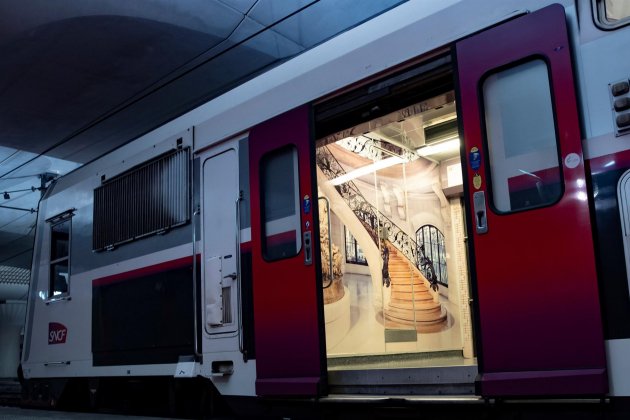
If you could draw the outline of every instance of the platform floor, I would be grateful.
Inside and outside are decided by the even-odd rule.
[[[0,420],[9,420],[40,419],[71,419],[94,420],[102,420],[121,419],[126,418],[140,420],[159,419],[163,419],[165,418],[151,417],[129,416],[107,414],[83,413],[71,412],[25,409],[17,407],[0,407]]]
[[[406,401],[399,397],[379,402],[354,402],[344,401],[322,404],[315,408],[311,405],[308,410],[303,410],[301,415],[278,415],[267,413],[262,416],[248,417],[252,419],[282,420],[286,419],[365,420],[419,419],[434,420],[593,420],[627,420],[630,416],[630,405],[610,403],[546,403],[542,402],[491,404],[447,403],[441,404]],[[107,420],[130,419],[142,420],[159,419],[156,417],[127,416],[121,415],[84,413],[75,413],[55,411],[24,409],[0,406],[0,420],[78,419],[95,420]],[[214,417],[218,420],[234,420],[240,417]]]

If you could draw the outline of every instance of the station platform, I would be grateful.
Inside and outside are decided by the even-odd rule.
[[[0,407],[0,419],[5,420],[45,419],[62,419],[101,420],[108,420],[117,419],[117,420],[126,418],[140,420],[155,420],[159,419],[164,420],[164,418],[119,415],[94,413],[65,412],[61,411],[38,410],[30,409],[24,409],[17,407]]]

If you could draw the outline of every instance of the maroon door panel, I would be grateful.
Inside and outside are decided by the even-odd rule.
[[[479,322],[481,393],[486,396],[602,394],[607,391],[606,366],[585,175],[566,21],[563,6],[554,5],[503,24],[459,42],[456,46],[460,101],[471,217]],[[538,105],[522,111],[520,106],[530,100],[529,93],[541,91],[541,85],[548,86],[549,117],[547,122],[531,115],[545,114]],[[531,127],[549,125],[550,138],[525,135]],[[545,74],[542,84],[521,85],[529,80],[521,74]],[[553,153],[540,157],[545,144],[553,144]],[[516,110],[511,117],[501,120],[512,108]],[[528,123],[520,127],[519,114]]]
[[[303,106],[252,128],[249,139],[250,159],[251,216],[254,311],[257,380],[256,389],[257,395],[317,395],[322,389],[326,369],[323,336],[321,292],[316,275],[314,220],[315,203],[311,170],[310,112],[308,106]]]

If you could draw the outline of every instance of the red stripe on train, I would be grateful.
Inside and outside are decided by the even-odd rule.
[[[630,150],[625,150],[591,159],[586,161],[589,166],[590,170],[593,175],[597,175],[604,172],[627,168],[630,167]]]
[[[294,244],[296,243],[297,233],[294,229],[290,231],[287,231],[271,235],[266,236],[265,246],[276,246],[285,244],[289,243]]]

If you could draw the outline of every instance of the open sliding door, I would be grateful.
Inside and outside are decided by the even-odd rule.
[[[586,182],[566,20],[563,6],[554,5],[533,13],[517,18],[461,41],[456,46],[460,107],[465,145],[465,158],[473,251],[471,258],[475,268],[480,351],[480,391],[483,396],[604,394],[607,390],[606,367]]]
[[[257,380],[256,389],[257,395],[294,395],[313,396],[320,393],[325,382],[326,363],[324,348],[321,280],[317,278],[316,262],[319,258],[316,207],[317,203],[313,177],[314,149],[310,134],[310,107],[303,106],[254,127],[250,134],[252,257]]]

